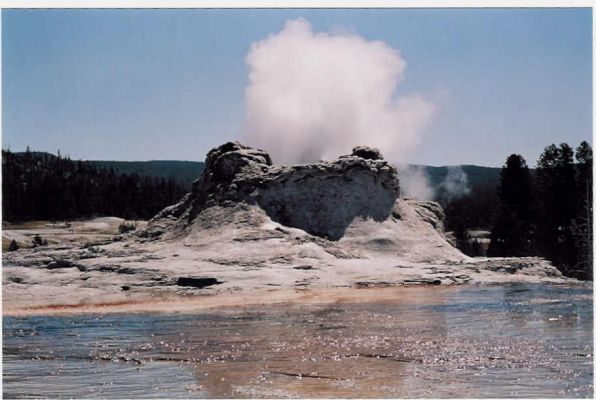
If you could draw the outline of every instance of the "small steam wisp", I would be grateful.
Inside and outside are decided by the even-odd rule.
[[[404,197],[413,198],[420,200],[435,200],[435,192],[429,183],[426,172],[422,166],[406,165],[400,165],[398,168],[401,192]]]
[[[442,190],[445,195],[445,200],[448,202],[454,199],[462,197],[466,195],[470,192],[467,175],[460,166],[451,166],[453,167],[448,167],[448,171],[446,177],[441,183],[439,189]]]

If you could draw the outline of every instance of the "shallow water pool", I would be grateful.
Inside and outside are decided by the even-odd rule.
[[[51,317],[3,317],[3,394],[5,398],[93,398],[334,397],[593,397],[593,324],[592,287],[520,284],[492,286],[463,286],[452,288],[394,288],[412,295],[398,302],[339,303],[320,305],[277,305],[227,309],[196,314],[134,314],[82,315]]]

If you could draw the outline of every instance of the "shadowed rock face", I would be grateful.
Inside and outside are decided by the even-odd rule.
[[[386,162],[378,150],[362,146],[356,147],[351,155],[343,156],[335,161],[293,166],[273,166],[270,157],[266,152],[248,147],[236,142],[229,142],[207,153],[206,167],[201,177],[193,183],[192,192],[178,204],[162,211],[154,219],[177,219],[188,225],[202,210],[214,206],[228,206],[240,203],[257,205],[265,211],[272,220],[288,226],[302,229],[308,233],[333,240],[339,240],[355,217],[371,218],[379,222],[388,219],[399,193],[399,184],[396,168]]]

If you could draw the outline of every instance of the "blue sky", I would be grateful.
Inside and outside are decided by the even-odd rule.
[[[592,139],[592,9],[407,9],[329,10],[235,10],[2,10],[2,145],[18,152],[28,145],[35,149],[68,154],[73,158],[131,160],[168,159],[201,160],[209,149],[226,141],[238,139],[244,117],[244,93],[247,83],[246,56],[251,44],[281,30],[287,19],[305,17],[316,30],[347,29],[369,40],[380,40],[399,50],[408,65],[398,94],[420,93],[438,106],[435,119],[408,160],[393,160],[432,165],[474,164],[500,167],[511,152],[521,153],[532,167],[546,144],[566,142],[575,147],[580,141]]]

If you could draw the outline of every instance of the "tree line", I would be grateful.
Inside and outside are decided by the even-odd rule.
[[[73,161],[68,157],[56,156],[45,153],[34,153],[28,149],[23,153],[13,153],[7,150],[2,150],[2,158],[3,220],[11,222],[18,222],[30,220],[65,220],[98,216],[114,216],[130,219],[148,219],[165,207],[178,201],[188,191],[185,187],[171,178],[161,178],[131,174],[118,173],[112,168],[103,168],[84,161]]]
[[[455,200],[446,206],[446,228],[454,231],[460,248],[472,256],[477,252],[468,239],[470,229],[490,229],[489,256],[541,256],[547,258],[566,275],[582,279],[592,279],[593,261],[593,220],[592,171],[593,155],[591,146],[584,140],[575,150],[566,143],[548,145],[537,161],[535,169],[531,170],[522,155],[510,154],[502,168],[499,185],[495,188],[477,188],[468,196]]]

